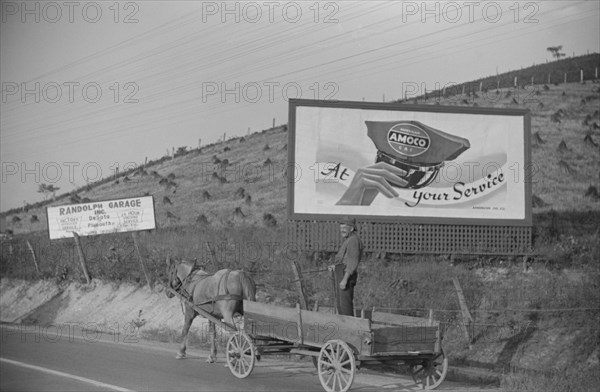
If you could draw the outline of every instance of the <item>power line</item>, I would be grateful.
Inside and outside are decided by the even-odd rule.
[[[379,56],[371,59],[367,59],[353,66],[356,71],[352,71],[352,69],[349,65],[340,70],[331,71],[327,74],[335,73],[334,74],[338,75],[346,70],[350,70],[349,77],[363,73],[362,72],[359,67],[379,62],[390,59],[406,52],[401,52],[399,53],[391,53],[393,54]],[[149,102],[155,102],[161,99],[166,99],[175,96],[180,95],[182,92],[180,87],[176,87],[165,91],[156,88],[157,93],[153,96],[149,96]],[[204,108],[210,111],[212,116],[213,115],[239,109],[241,106],[237,106],[232,109],[226,105],[218,104],[204,106]],[[332,61],[316,64],[308,68],[303,68],[278,75],[275,78],[286,76],[290,76],[303,73],[308,70],[314,70],[332,63]],[[96,115],[102,115],[106,113],[114,112],[113,108],[109,107],[94,111],[93,113],[84,113],[75,118],[68,120],[77,125],[76,121],[84,120],[86,116],[91,114]],[[334,60],[334,62],[338,62],[352,58],[357,58],[363,55],[372,53],[375,51],[382,50],[381,46],[380,48],[372,49]],[[174,107],[186,108],[186,106],[180,106],[186,104],[185,100],[180,100],[178,101],[170,102],[170,104],[164,106],[163,109],[170,109]],[[196,84],[192,83],[186,86],[185,92],[193,91],[198,86],[196,81]],[[47,127],[48,118],[45,117],[37,121],[41,122],[41,126]],[[29,131],[32,136],[41,130],[39,129],[34,129]],[[151,123],[160,119],[160,115],[159,118],[154,121],[148,121],[138,122],[137,124]],[[162,119],[165,120],[172,114],[163,114]],[[126,113],[120,118],[126,118],[132,114]],[[59,126],[63,127],[66,124],[62,122],[60,124],[56,124],[57,128]],[[185,113],[185,110],[177,110],[177,113]],[[432,37],[440,32],[430,33]],[[110,133],[105,133],[105,135],[110,135],[116,132],[112,132]],[[229,75],[224,75],[223,78],[231,77]],[[84,138],[82,141],[91,140],[88,138]],[[19,135],[27,137],[27,133]],[[399,45],[400,43],[389,44],[391,45]],[[379,66],[380,68],[387,65],[384,64]],[[264,79],[261,81],[268,81],[268,79]],[[97,123],[99,125],[104,119]],[[325,74],[319,73],[322,77]],[[68,106],[65,110],[70,110]],[[112,119],[117,121],[118,118]],[[432,43],[429,47],[433,47]],[[193,60],[189,63],[193,64]],[[237,75],[241,74],[237,71]],[[87,126],[88,124],[81,124]],[[183,45],[180,41],[179,44]],[[492,42],[498,42],[498,40]],[[442,31],[447,31],[447,29]],[[418,60],[414,62],[419,62]]]

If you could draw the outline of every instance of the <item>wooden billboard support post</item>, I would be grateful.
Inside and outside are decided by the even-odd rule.
[[[79,235],[75,232],[73,232],[73,237],[75,242],[79,257],[83,272],[84,275],[86,279],[87,284],[91,284],[91,280],[87,267],[86,262],[85,255],[83,251],[79,237]]]
[[[147,283],[151,290],[153,290],[153,286],[143,259],[140,252],[139,245],[137,240],[138,236],[137,237],[137,232],[133,231],[131,234],[138,259],[140,264]]]

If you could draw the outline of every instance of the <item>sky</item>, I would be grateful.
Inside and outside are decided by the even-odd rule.
[[[191,148],[265,129],[287,123],[289,98],[382,102],[401,99],[404,92],[415,95],[446,86],[553,60],[547,47],[561,45],[566,56],[600,52],[600,2],[596,1],[278,1],[7,1],[2,0],[0,30],[0,79],[3,87],[0,108],[0,151],[2,167],[0,211],[43,200],[44,196],[37,192],[41,184],[54,185],[61,194],[121,171],[161,157],[179,147]]]

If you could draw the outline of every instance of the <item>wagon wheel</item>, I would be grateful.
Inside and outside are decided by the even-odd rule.
[[[320,351],[317,364],[317,370],[321,384],[326,392],[344,392],[349,390],[353,382],[356,370],[356,363],[354,354],[348,345],[344,342],[340,340],[331,340],[326,343]]]
[[[227,342],[226,351],[226,358],[229,369],[234,376],[238,378],[246,378],[252,371],[255,364],[255,349],[253,343],[245,332],[239,332],[232,335]]]
[[[443,350],[432,358],[425,359],[421,361],[417,361],[411,364],[410,367],[413,379],[422,389],[431,390],[439,386],[443,381],[446,376],[448,368],[448,360],[445,356]]]

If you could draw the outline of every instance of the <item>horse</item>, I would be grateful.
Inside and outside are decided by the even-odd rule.
[[[212,275],[200,269],[194,269],[194,261],[173,260],[167,257],[167,272],[169,287],[185,296],[194,304],[217,318],[221,319],[234,326],[234,315],[243,313],[243,299],[255,301],[256,285],[250,275],[246,271],[222,269]],[[182,333],[182,342],[176,358],[180,359],[185,358],[189,330],[194,319],[199,314],[187,302],[184,307],[184,323]],[[209,333],[211,337],[211,350],[207,359],[207,363],[214,363],[217,358],[215,323],[209,320]],[[175,295],[167,290],[167,297],[171,298]]]

